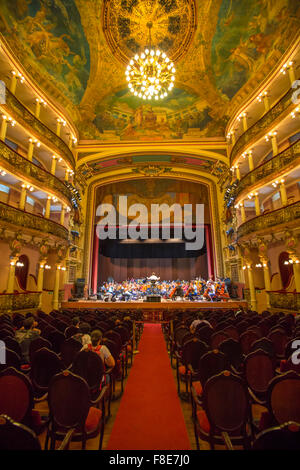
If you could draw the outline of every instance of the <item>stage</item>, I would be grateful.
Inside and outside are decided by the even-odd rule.
[[[214,302],[204,301],[173,301],[151,302],[108,302],[88,300],[81,300],[77,301],[62,302],[61,308],[69,310],[72,309],[92,309],[116,311],[125,310],[129,311],[138,310],[143,311],[145,320],[153,320],[158,321],[169,318],[169,314],[177,310],[188,311],[192,310],[195,311],[203,311],[215,309],[218,310],[238,310],[241,306],[246,309],[248,308],[248,303],[244,300],[234,300]]]

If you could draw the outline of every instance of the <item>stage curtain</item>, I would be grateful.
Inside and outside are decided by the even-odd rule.
[[[195,258],[182,258],[178,259],[174,258],[151,258],[147,259],[137,258],[128,259],[124,258],[110,258],[100,255],[99,264],[99,271],[98,276],[99,282],[104,282],[110,277],[117,281],[122,281],[129,278],[141,278],[149,276],[153,271],[163,280],[183,279],[188,280],[200,276],[207,278],[208,274],[207,265],[207,255],[205,254]]]

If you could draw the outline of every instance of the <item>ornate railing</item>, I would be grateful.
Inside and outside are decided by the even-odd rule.
[[[31,309],[37,309],[39,305],[40,300],[41,292],[25,292],[27,293],[0,294],[0,312],[16,311],[20,310]]]
[[[269,291],[270,300],[270,304],[272,308],[284,309],[289,310],[296,312],[300,312],[300,293],[298,292],[285,292],[273,291]]]
[[[232,149],[230,157],[231,165],[238,153],[251,141],[257,136],[258,136],[261,131],[265,131],[292,103],[291,99],[293,94],[295,90],[291,88],[276,104],[255,123],[244,132],[238,139]]]
[[[243,190],[248,189],[254,184],[265,178],[270,175],[274,174],[274,176],[281,170],[283,169],[298,158],[300,158],[300,139],[291,146],[285,150],[275,156],[267,162],[263,163],[243,177],[238,184],[237,191],[236,195],[239,195]]]
[[[62,239],[67,240],[68,238],[68,230],[61,225],[53,221],[38,215],[32,214],[10,206],[4,203],[0,202],[0,222],[10,223],[19,227],[26,228],[39,231],[40,232],[53,235]]]
[[[5,169],[15,174],[19,174],[19,176],[26,176],[35,180],[31,183],[34,185],[34,181],[41,183],[45,187],[61,194],[71,202],[72,200],[72,194],[66,185],[54,175],[25,158],[20,155],[2,141],[0,139],[0,164],[5,161]]]
[[[300,218],[300,201],[297,202],[273,211],[253,218],[248,221],[244,222],[238,229],[238,239],[246,235],[275,226],[288,223],[296,220]]]
[[[75,165],[74,157],[71,150],[65,142],[30,112],[7,88],[6,91],[6,105],[11,113],[13,118],[26,127],[35,131],[39,134],[39,140],[44,143],[52,149],[56,153],[60,156],[64,158],[69,162],[73,169]]]

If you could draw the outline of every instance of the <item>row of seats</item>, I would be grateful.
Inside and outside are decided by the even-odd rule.
[[[231,444],[242,445],[248,449],[252,447],[260,431],[275,426],[285,426],[287,422],[300,423],[300,403],[298,398],[300,390],[300,365],[293,362],[292,358],[294,341],[300,339],[300,324],[298,318],[292,315],[249,312],[217,311],[212,310],[203,315],[184,313],[178,314],[173,322],[163,328],[170,353],[171,365],[176,368],[178,392],[180,398],[191,402],[191,414],[194,425],[196,445],[200,448],[199,438],[209,442],[212,449],[217,444],[224,444],[229,448]],[[253,411],[256,405],[260,405],[262,412],[259,417],[255,417]],[[181,390],[181,383],[185,383],[185,392]]]
[[[123,392],[123,381],[132,362],[132,350],[133,318],[129,315],[117,315],[113,318],[98,311],[90,312],[54,311],[49,315],[39,311],[36,318],[41,335],[30,342],[28,363],[22,362],[20,347],[15,338],[15,330],[21,326],[24,319],[21,315],[16,315],[11,318],[7,315],[0,316],[0,335],[10,349],[6,349],[6,364],[0,373],[0,413],[2,417],[0,432],[11,433],[17,423],[22,425],[26,435],[26,427],[38,434],[48,427],[45,448],[55,449],[57,441],[61,441],[60,449],[68,448],[70,441],[81,441],[83,450],[86,445],[86,440],[99,435],[99,448],[101,450],[105,423],[110,416],[110,400],[119,398]],[[115,367],[108,369],[97,353],[89,350],[82,350],[82,345],[75,337],[79,330],[73,326],[73,316],[79,316],[84,323],[88,321],[92,329],[101,329],[103,336],[102,344],[106,345],[115,359]],[[49,414],[43,422],[34,408],[37,403],[46,399],[48,402]],[[120,393],[116,395],[116,382],[119,378],[121,385]],[[2,440],[9,446],[10,439],[6,440]],[[134,339],[139,340],[140,331]],[[19,444],[26,448],[25,442]]]

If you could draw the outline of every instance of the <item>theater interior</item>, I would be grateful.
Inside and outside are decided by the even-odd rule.
[[[222,450],[300,450],[300,24],[300,3],[292,0],[5,0],[0,3],[0,450],[22,450],[177,451]],[[193,246],[191,233],[202,242]]]

